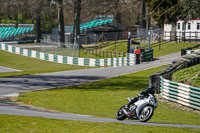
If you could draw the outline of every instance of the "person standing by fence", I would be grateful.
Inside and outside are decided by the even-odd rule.
[[[140,64],[140,57],[141,51],[138,46],[137,48],[136,46],[136,50],[135,48],[134,53],[136,56],[136,64]]]

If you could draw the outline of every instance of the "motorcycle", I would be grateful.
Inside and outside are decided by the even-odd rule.
[[[128,119],[133,120],[138,120],[142,122],[146,122],[147,121],[153,116],[154,112],[154,111],[158,105],[158,103],[154,95],[153,95],[149,93],[146,95],[137,94],[139,95],[137,97],[137,101],[129,105],[130,106],[126,105],[122,106],[117,112],[116,117],[117,120],[125,120],[128,116]],[[134,99],[130,98],[128,98],[126,99],[130,102]]]

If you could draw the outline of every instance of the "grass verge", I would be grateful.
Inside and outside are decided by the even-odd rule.
[[[7,67],[15,69],[21,70],[23,71],[18,72],[0,73],[0,77],[5,76],[11,76],[24,75],[28,75],[35,74],[52,72],[63,71],[74,70],[78,69],[82,69],[85,67],[70,65],[62,64],[45,61],[44,61],[37,59],[32,58],[19,55],[18,55],[3,51],[0,50],[0,66]]]
[[[63,120],[49,119],[37,117],[14,116],[5,115],[0,115],[0,129],[1,133],[28,133],[26,132],[33,133],[131,133],[152,133],[150,132],[157,133],[161,133],[159,132],[166,133],[189,133],[200,132],[200,130],[198,129],[186,128],[164,127],[144,126],[131,125],[127,125],[115,123],[103,123],[89,122],[77,121]]]
[[[200,87],[200,64],[198,65],[197,65],[187,68],[181,70],[174,73],[173,76],[173,81],[174,81],[190,85]]]
[[[173,53],[178,52],[182,49],[184,49],[188,47],[192,47],[196,45],[196,43],[182,43],[171,42],[161,45],[161,47],[159,50],[159,46],[153,47],[154,51],[154,58],[155,58],[169,54]],[[127,52],[127,43],[125,42],[121,43],[117,43],[116,45],[114,44],[105,48],[105,51],[107,51],[114,52],[112,51],[121,52]],[[91,56],[95,58],[97,58],[99,57],[91,54],[88,54],[87,57],[90,57]],[[83,51],[79,53],[82,53],[81,56],[86,56],[83,52]],[[141,43],[141,47],[145,45],[146,44]]]
[[[44,91],[29,92],[21,94],[17,99],[27,105],[29,100],[32,99],[32,105],[63,112],[73,113],[106,117],[110,117],[114,118],[117,110],[120,109],[118,108],[128,102],[123,98],[129,97],[133,97],[137,95],[140,91],[145,89],[148,85],[148,76],[158,71],[163,70],[166,66],[150,69],[127,75],[99,81],[78,86],[74,87]],[[185,124],[191,124],[200,125],[200,114],[196,113],[187,112],[178,108],[174,108],[174,106],[170,106],[163,102],[159,102],[159,105],[155,112],[154,117],[149,121],[154,122],[174,123]]]
[[[154,58],[155,58],[166,55],[174,53],[179,52],[182,50],[180,49],[184,49],[188,47],[196,46],[198,44],[194,43],[183,43],[169,42],[171,43],[164,44],[162,45],[160,51],[158,46],[153,48],[154,50]]]

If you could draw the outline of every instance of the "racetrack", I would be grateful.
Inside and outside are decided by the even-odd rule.
[[[14,69],[1,66],[0,67],[0,73],[13,72],[21,71],[22,70],[18,70]]]
[[[147,69],[169,64],[174,60],[180,57],[180,53],[177,53],[173,54],[161,57],[154,61],[150,62],[146,62],[138,65],[132,66],[116,67],[104,68],[100,68],[75,70],[71,71],[59,72],[43,74],[33,75],[29,75],[13,77],[4,77],[0,78],[0,97],[3,97],[13,93],[15,94],[28,91],[42,90],[62,87],[66,87],[70,86],[77,85],[98,80],[115,77],[122,75],[123,75],[136,72]]]
[[[115,119],[109,118],[103,118],[86,115],[71,114],[67,113],[52,112],[45,110],[39,110],[35,108],[31,107],[27,107],[11,105],[5,105],[5,104],[0,106],[0,114],[16,115],[23,116],[31,116],[48,118],[55,119],[72,120],[81,121],[96,122],[113,123],[120,123],[130,125],[141,125],[156,126],[171,127],[188,128],[196,128],[200,129],[200,126],[194,125],[172,124],[166,123],[158,123],[146,122],[144,123],[136,121],[131,120],[119,121]]]
[[[135,72],[164,65],[166,65],[170,63],[174,60],[180,57],[180,53],[173,54],[161,57],[157,60],[150,62],[143,63],[135,66],[118,67],[108,68],[99,68],[83,70],[77,70],[64,72],[60,72],[44,74],[34,75],[20,76],[14,77],[0,78],[0,97],[6,97],[11,94],[17,94],[22,92],[40,90],[57,88],[76,85],[103,79],[110,78]],[[133,121],[125,120],[127,121],[118,121],[114,119],[110,118],[102,118],[84,115],[52,112],[45,110],[40,110],[36,108],[30,107],[26,107],[15,105],[6,104],[0,103],[0,114],[16,115],[27,116],[33,116],[49,118],[56,119],[62,119],[71,120],[86,121],[112,123],[120,123],[134,125],[141,125],[162,126],[177,127],[184,128],[188,127],[189,128],[200,128],[200,126],[190,125],[171,124],[163,123],[144,123]]]

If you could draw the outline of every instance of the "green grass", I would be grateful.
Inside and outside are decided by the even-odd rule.
[[[96,55],[96,53],[91,54],[93,53],[86,53],[84,48],[81,48],[80,51],[80,57],[85,58],[91,58],[100,59],[107,58],[107,56],[106,52],[103,58],[103,54],[101,51],[101,56],[99,56],[99,52],[98,51]],[[112,55],[108,54],[108,58],[111,58],[111,56]]]
[[[37,117],[14,116],[5,115],[0,115],[0,129],[1,133],[161,133],[159,132],[166,133],[195,133],[200,132],[200,129],[185,128],[165,127],[146,126],[128,125],[121,124],[115,123],[105,123],[89,122],[77,121],[63,120],[49,119]]]
[[[169,54],[179,52],[182,50],[180,49],[186,49],[184,48],[191,47],[197,45],[196,43],[180,43],[172,42],[170,43],[164,44],[162,45],[160,50],[159,51],[159,47],[155,47],[153,48],[154,50],[154,58],[155,58]]]
[[[3,51],[0,50],[0,66],[8,67],[11,68],[21,70],[23,71],[18,72],[0,73],[0,76],[8,76],[25,75],[35,74],[44,73],[53,72],[62,71],[66,71],[70,70],[81,69],[85,67],[76,66],[72,65],[68,65],[56,63],[45,61],[44,61],[37,59],[32,58],[19,55],[13,54]]]
[[[40,43],[26,43],[24,44],[19,44],[16,46],[21,46],[34,45],[40,45]]]
[[[118,43],[116,45],[114,44],[105,49],[105,51],[110,51],[123,52],[127,52],[127,42],[122,42]]]
[[[200,87],[200,64],[198,65],[197,65],[187,68],[181,70],[174,73],[173,76],[173,81],[179,82],[187,84],[194,86]]]
[[[168,43],[161,45],[161,49],[159,49],[159,46],[155,47],[153,47],[154,51],[154,58],[155,58],[169,54],[177,52],[180,52],[181,49],[185,49],[185,48],[194,46],[197,44],[195,43],[181,43],[171,42],[169,43]],[[112,51],[121,52],[127,52],[127,43],[125,42],[121,43],[117,43],[116,47],[114,44],[106,48],[105,51],[109,51],[112,52],[110,51],[114,52]],[[141,47],[145,46],[147,44],[141,43]]]
[[[28,100],[32,99],[32,105],[42,107],[49,109],[56,110],[63,112],[82,114],[89,115],[105,117],[110,117],[114,118],[117,110],[120,109],[118,108],[128,102],[123,98],[129,97],[133,97],[137,95],[140,91],[145,89],[148,85],[148,76],[158,71],[163,70],[166,66],[161,67],[147,70],[123,76],[116,77],[111,79],[102,80],[100,81],[74,87],[44,91],[29,92],[21,94],[18,98],[18,101],[28,104]],[[200,125],[200,114],[184,111],[177,108],[173,106],[170,106],[165,103],[159,101],[159,105],[155,112],[155,114],[150,121],[153,122],[176,123],[183,124],[191,124]]]

